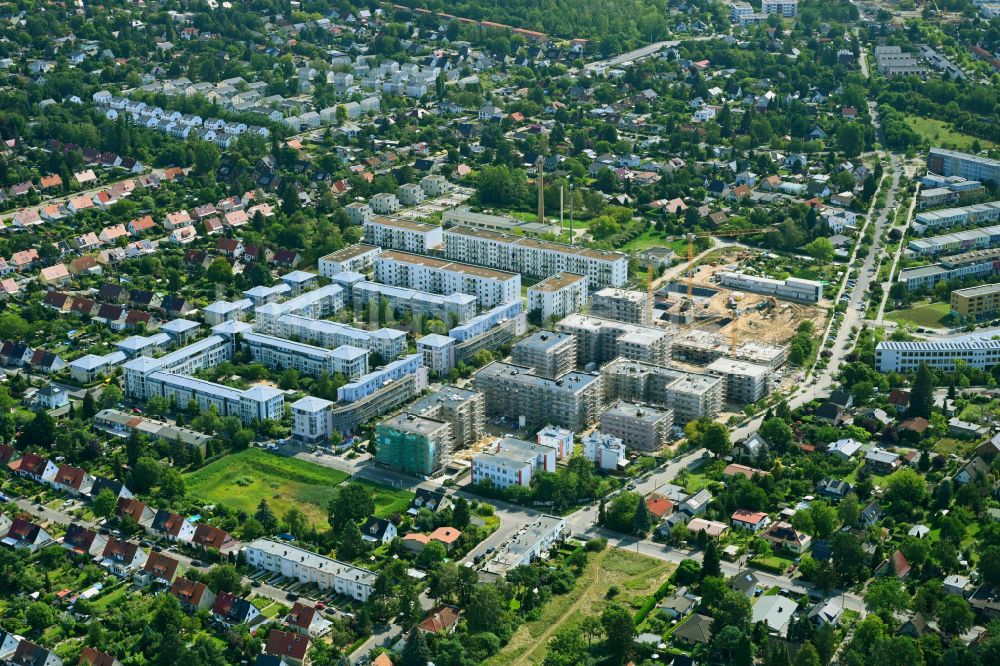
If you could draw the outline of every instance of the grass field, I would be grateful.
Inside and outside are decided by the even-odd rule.
[[[625,550],[612,548],[591,556],[584,572],[578,579],[573,590],[565,595],[555,597],[543,607],[539,618],[521,625],[510,641],[500,652],[485,663],[490,666],[511,666],[543,663],[549,640],[562,628],[578,626],[587,615],[599,616],[603,609],[609,588],[614,584],[620,591],[614,600],[633,611],[665,581],[674,568],[669,563]]]
[[[906,122],[922,139],[934,145],[946,144],[954,147],[959,150],[970,150],[974,141],[978,140],[982,149],[988,149],[994,147],[993,142],[955,131],[948,123],[939,120],[910,115],[906,115]]]
[[[248,449],[225,457],[185,476],[187,495],[202,502],[223,504],[232,509],[253,513],[262,499],[266,499],[273,512],[280,517],[293,505],[299,506],[313,523],[325,527],[328,503],[336,496],[337,486],[350,477],[344,472],[298,459],[278,456],[256,449]],[[365,481],[360,481],[372,489],[375,495],[377,515],[383,516],[406,509],[414,494],[404,490],[396,490]]]
[[[910,323],[919,327],[943,327],[948,326],[941,321],[950,314],[950,305],[946,303],[923,303],[904,310],[900,310],[887,313],[886,317],[898,323]]]
[[[626,244],[622,249],[627,252],[638,252],[643,251],[652,247],[667,247],[673,249],[677,256],[687,257],[687,241],[673,237],[675,240],[668,240],[668,237],[663,232],[657,232],[652,226],[642,234],[632,241]]]

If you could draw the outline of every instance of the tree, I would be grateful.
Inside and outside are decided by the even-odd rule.
[[[637,503],[633,519],[633,532],[637,535],[645,537],[648,533],[651,527],[652,519],[644,500],[640,499]]]
[[[215,173],[219,166],[221,158],[221,151],[213,143],[204,141],[194,142],[193,156],[194,160],[194,174],[200,176],[204,176]]]
[[[836,135],[837,144],[848,158],[856,157],[861,153],[865,145],[865,135],[864,128],[855,123],[845,123],[838,128]]]
[[[716,577],[721,575],[721,559],[716,540],[710,540],[705,547],[700,575],[702,580],[709,577]]]
[[[232,268],[227,260],[222,257],[218,257],[210,264],[205,274],[207,279],[211,282],[217,284],[229,284],[233,278]]]
[[[469,524],[470,519],[469,502],[463,497],[458,497],[455,502],[452,515],[452,524],[459,529],[465,529]]]
[[[164,499],[171,501],[182,498],[185,494],[185,482],[181,474],[173,467],[163,468],[159,483],[159,495]]]
[[[414,562],[421,568],[425,570],[431,570],[442,563],[447,558],[447,552],[444,546],[437,541],[432,541],[425,545]]]
[[[929,420],[933,410],[934,399],[933,395],[934,387],[934,376],[932,370],[925,364],[920,364],[910,394],[910,403],[906,414],[912,417],[919,416]]]
[[[295,536],[300,537],[304,535],[308,526],[308,519],[302,510],[296,505],[291,505],[284,515],[284,521],[287,527],[289,533]]]
[[[466,616],[469,628],[473,632],[494,631],[500,626],[507,621],[506,602],[495,585],[481,585],[474,588],[469,596],[466,606]]]
[[[140,457],[132,471],[131,478],[131,484],[134,490],[140,493],[148,493],[159,482],[161,473],[161,465],[155,459],[148,457]]]
[[[988,586],[995,587],[1000,584],[1000,545],[990,545],[983,549],[978,564],[978,570],[984,581]]]
[[[96,402],[91,391],[86,391],[82,401],[82,416],[86,419],[91,420],[98,410],[97,407]]]
[[[835,254],[835,249],[831,241],[827,238],[823,237],[819,237],[807,244],[804,249],[806,253],[819,262],[824,263],[829,263],[833,261]]]
[[[604,629],[605,637],[605,648],[609,652],[612,663],[623,664],[627,662],[631,653],[636,632],[632,613],[617,603],[610,603],[603,611],[601,617],[601,623]]]
[[[401,666],[426,666],[431,661],[432,655],[422,631],[415,627],[410,630],[402,655]]]
[[[206,583],[208,587],[217,593],[222,591],[232,593],[238,593],[242,587],[242,576],[233,564],[222,564],[213,567],[206,575]]]
[[[92,500],[91,505],[91,509],[96,516],[108,518],[114,514],[117,506],[117,496],[109,488],[103,488]]]
[[[818,652],[810,642],[806,642],[802,646],[799,651],[794,662],[794,666],[822,666]]]
[[[278,522],[277,518],[270,507],[266,499],[261,499],[254,515],[255,518],[267,532],[272,532],[276,530],[278,526]]]
[[[813,535],[821,539],[826,538],[837,528],[837,511],[832,507],[824,503],[818,502],[811,506],[809,510],[813,524]]]
[[[98,406],[102,409],[108,409],[117,407],[123,398],[123,392],[116,384],[107,384],[101,391],[98,401]]]
[[[724,424],[713,421],[699,421],[698,430],[698,444],[717,456],[727,455],[731,451],[732,447],[729,434],[729,430]]]
[[[336,531],[350,522],[361,523],[367,520],[375,512],[375,503],[372,491],[368,487],[356,482],[350,482],[341,486],[335,498],[330,501],[328,509],[329,513],[328,519],[332,528]]]
[[[910,596],[900,580],[892,576],[877,579],[870,584],[864,594],[864,602],[867,610],[881,617],[887,624],[894,622],[894,615],[904,611],[909,607]]]
[[[45,603],[39,602],[33,602],[24,611],[24,620],[35,633],[39,634],[47,628],[51,626],[56,622],[57,616],[55,608]]]
[[[886,481],[887,490],[885,496],[888,501],[893,504],[894,509],[898,506],[904,509],[903,513],[908,513],[909,509],[915,506],[921,506],[925,500],[926,492],[926,481],[918,472],[910,468],[903,468],[893,473]]]
[[[485,166],[478,176],[477,189],[478,198],[483,204],[500,205],[510,205],[518,202],[525,196],[526,182],[524,172],[518,169],[512,169],[505,165]]]
[[[339,558],[348,561],[356,559],[366,551],[366,545],[361,534],[360,528],[357,522],[350,520],[340,529],[340,545],[337,552]]]
[[[939,628],[948,635],[955,636],[963,634],[972,627],[975,617],[970,605],[964,598],[958,595],[948,594],[942,599],[938,601],[935,612]]]
[[[764,420],[761,425],[758,431],[761,437],[765,440],[778,451],[785,451],[793,443],[793,432],[791,428],[785,420],[779,417],[772,417]]]
[[[857,496],[853,493],[849,493],[840,503],[837,508],[838,516],[842,524],[849,527],[855,525],[860,515],[861,507]]]
[[[48,411],[43,410],[36,413],[30,422],[23,427],[19,441],[22,448],[37,447],[50,449],[55,438],[56,428],[55,421]]]

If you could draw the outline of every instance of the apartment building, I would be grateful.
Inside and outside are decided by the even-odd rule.
[[[619,438],[603,433],[597,429],[585,435],[582,441],[583,456],[597,465],[599,469],[607,471],[617,471],[627,464],[626,449],[624,442]]]
[[[459,226],[444,231],[445,256],[452,260],[516,272],[535,278],[546,278],[561,272],[569,272],[587,276],[589,285],[595,288],[610,286],[622,287],[627,281],[627,256],[621,253],[579,247],[485,230]]]
[[[482,393],[447,384],[439,390],[425,396],[405,409],[408,413],[448,423],[451,427],[451,447],[452,451],[468,447],[485,436],[485,424],[486,418],[485,399]]]
[[[271,303],[279,302],[290,295],[291,287],[283,282],[270,286],[259,285],[243,291],[243,295],[252,302],[255,308]]]
[[[947,176],[957,176],[982,182],[989,181],[1000,184],[1000,160],[993,159],[958,151],[941,148],[931,148],[928,154],[927,163],[927,168],[931,173]]]
[[[487,577],[502,577],[509,571],[519,566],[530,564],[534,561],[547,557],[550,550],[566,536],[566,521],[562,518],[549,515],[541,515],[532,522],[520,528],[508,541],[503,544],[483,566],[481,574]]]
[[[372,394],[384,385],[408,375],[412,374],[423,368],[421,354],[413,354],[404,356],[360,377],[338,389],[338,401],[352,402]]]
[[[666,363],[670,357],[671,341],[674,331],[666,328],[655,328],[615,321],[579,314],[571,314],[559,321],[557,327],[559,331],[574,335],[577,340],[577,365],[583,368],[592,363],[598,365],[619,357],[646,362],[657,365]]]
[[[269,368],[281,370],[294,369],[302,374],[315,377],[325,373],[332,376],[338,372],[348,379],[353,379],[368,372],[368,351],[357,347],[343,345],[333,349],[328,349],[269,335],[254,333],[244,333],[241,337],[241,341],[250,352],[254,360]]]
[[[360,202],[352,202],[344,207],[350,223],[356,225],[362,225],[370,221],[374,218],[374,213],[372,209],[368,204]]]
[[[660,409],[631,402],[617,401],[602,413],[600,421],[600,431],[619,439],[628,447],[646,452],[655,452],[667,443],[673,426],[673,412],[669,409]]]
[[[911,239],[907,245],[907,251],[921,257],[933,257],[941,255],[967,252],[977,250],[984,250],[1000,247],[1000,224],[977,229],[967,230],[925,238]]]
[[[689,363],[707,364],[723,357],[766,366],[775,371],[787,361],[789,350],[787,345],[780,346],[754,341],[743,342],[733,349],[730,342],[721,334],[698,330],[691,330],[676,336],[672,341],[672,358]]]
[[[607,287],[594,293],[591,297],[591,303],[590,314],[595,317],[639,325],[649,325],[649,296],[646,292],[609,287]]]
[[[510,437],[506,437],[499,440],[492,446],[472,458],[472,483],[482,483],[489,482],[496,487],[505,488],[512,485],[529,486],[534,473],[541,471],[554,472],[556,468],[556,448],[545,445],[526,441]]]
[[[941,281],[971,278],[987,278],[1000,273],[1000,247],[984,250],[975,250],[941,258],[936,264],[900,270],[896,280],[906,285],[907,291],[915,291],[929,288]]]
[[[299,295],[284,301],[267,303],[256,308],[254,326],[257,331],[271,335],[275,335],[278,327],[278,320],[283,316],[292,314],[315,319],[321,319],[336,313],[345,307],[346,297],[345,290],[338,284],[329,284],[319,288]]]
[[[149,376],[157,372],[184,374],[192,374],[197,371],[211,368],[232,357],[233,349],[233,342],[220,335],[211,335],[207,337],[155,359],[145,356],[132,359],[123,365],[125,392],[127,396],[142,400],[151,396],[146,383]]]
[[[604,381],[606,403],[619,399],[632,402],[639,402],[672,409],[675,423],[682,424],[701,418],[716,418],[724,404],[725,390],[725,379],[711,375],[690,372],[623,359],[617,359],[601,368],[601,375]]]
[[[555,318],[560,318],[573,313],[579,312],[587,304],[588,284],[587,276],[565,272],[555,274],[528,288],[527,293],[529,312],[539,312],[541,321],[548,321]]]
[[[376,217],[364,222],[364,239],[367,244],[374,245],[384,249],[393,249],[418,254],[428,254],[432,248],[440,247],[443,243],[443,229],[439,226],[396,218]]]
[[[395,194],[384,192],[373,195],[368,203],[375,215],[390,215],[399,211],[401,207],[401,203]]]
[[[729,401],[740,404],[748,404],[756,402],[766,397],[773,388],[772,376],[774,371],[771,367],[728,358],[718,358],[705,368],[706,372],[725,379],[726,394]]]
[[[352,299],[355,310],[360,312],[367,308],[374,308],[373,312],[380,308],[384,299],[392,313],[398,316],[408,315],[413,318],[421,317],[438,319],[451,325],[466,322],[475,316],[478,309],[476,297],[469,294],[455,292],[448,295],[441,295],[412,289],[365,281],[359,281],[352,286]]]
[[[280,542],[262,537],[247,545],[245,551],[247,563],[252,567],[281,575],[305,584],[315,584],[320,590],[332,590],[338,594],[350,597],[358,601],[365,602],[372,592],[377,576],[375,572],[328,558],[284,542]]]
[[[439,260],[430,257],[392,250],[381,253],[374,261],[375,279],[384,284],[413,289],[436,294],[450,294],[459,293],[473,295],[477,298],[481,309],[486,310],[501,304],[521,299],[521,279],[519,274],[455,262]]]
[[[571,334],[541,330],[515,343],[512,349],[512,362],[516,365],[529,367],[539,376],[550,378],[555,378],[563,375],[573,370],[576,366],[576,338]]]
[[[742,290],[774,296],[776,298],[806,303],[818,303],[822,298],[822,284],[817,281],[790,277],[782,281],[739,273],[723,271],[716,274],[719,278],[722,285],[733,289]]]
[[[537,440],[539,444],[554,447],[556,451],[557,458],[561,460],[572,456],[575,448],[574,441],[574,433],[567,429],[554,426],[548,425],[537,433]]]
[[[418,396],[428,385],[428,374],[426,368],[420,367],[413,373],[404,375],[375,387],[372,391],[353,401],[339,401],[332,407],[332,428],[343,436],[355,434],[361,426],[398,408]]]
[[[345,345],[366,350],[371,353],[376,353],[385,361],[396,359],[406,351],[406,332],[397,329],[381,328],[374,331],[368,331],[332,321],[314,319],[297,315],[284,315],[277,319],[274,335],[286,338],[295,337],[305,342],[331,349],[335,349]]]
[[[394,470],[419,476],[430,476],[439,472],[450,459],[452,440],[451,426],[448,422],[422,416],[407,412],[399,414],[383,421],[376,426],[376,461]]]
[[[1000,283],[996,283],[962,289],[952,290],[950,298],[951,313],[959,317],[964,321],[969,320],[975,321],[995,316],[1000,310]]]
[[[762,0],[762,13],[769,15],[774,14],[787,18],[796,17],[798,0]]]
[[[933,229],[963,226],[970,226],[1000,221],[1000,201],[993,201],[984,203],[960,207],[949,208],[923,212],[917,214],[912,225],[916,232],[921,234]]]
[[[236,389],[220,384],[183,375],[159,371],[147,376],[145,382],[147,396],[158,395],[172,400],[179,405],[186,405],[193,400],[203,412],[214,407],[220,416],[238,416],[245,425],[255,421],[280,420],[284,415],[284,399],[283,392],[273,387],[257,385],[245,390]]]
[[[876,346],[876,367],[879,372],[914,372],[923,364],[939,370],[954,371],[957,360],[977,369],[988,369],[1000,363],[1000,341],[972,336],[934,341],[911,342],[883,341]]]
[[[435,197],[444,195],[451,191],[452,185],[444,176],[433,174],[423,177],[419,182],[420,186],[427,197]]]
[[[315,444],[328,441],[333,432],[332,419],[333,402],[313,396],[306,396],[290,405],[292,420],[292,437],[299,441],[309,444]]]
[[[353,272],[365,274],[369,272],[375,264],[375,260],[382,251],[379,247],[363,243],[358,243],[333,252],[320,258],[318,262],[318,268],[321,276],[330,278],[339,273],[346,272]]]
[[[420,185],[415,183],[407,183],[398,188],[396,195],[401,205],[408,206],[414,206],[423,202],[426,196]],[[386,211],[390,213],[395,211]]]
[[[485,395],[488,416],[500,415],[514,419],[523,420],[525,428],[537,429],[551,423],[577,432],[598,420],[603,400],[603,384],[601,376],[577,372],[571,372],[554,379],[539,376],[533,373],[530,368],[502,362],[494,362],[479,370],[473,377],[473,388]]]
[[[418,352],[423,355],[424,364],[432,375],[440,377],[448,375],[456,364],[456,350],[458,342],[455,338],[438,334],[428,334],[416,341],[416,347]]]

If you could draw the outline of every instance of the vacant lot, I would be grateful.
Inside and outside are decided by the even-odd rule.
[[[904,310],[900,310],[887,313],[886,317],[899,323],[910,323],[918,327],[930,327],[935,328],[948,326],[941,321],[950,314],[950,305],[946,303],[923,303]]]
[[[543,662],[549,641],[561,628],[578,626],[587,615],[599,616],[603,609],[609,588],[615,586],[620,590],[614,600],[634,612],[669,576],[674,567],[669,563],[621,549],[610,548],[600,553],[591,555],[583,575],[579,577],[573,590],[565,595],[556,597],[544,606],[538,619],[521,625],[505,648],[485,663],[495,666],[538,664]]]
[[[299,506],[313,523],[325,528],[328,504],[336,495],[338,486],[350,477],[344,472],[302,460],[278,456],[256,449],[249,449],[222,458],[185,477],[188,495],[202,502],[223,504],[232,509],[253,512],[262,499],[266,500],[275,514],[280,517],[293,505]],[[361,481],[374,491],[377,506],[376,513],[381,516],[405,510],[414,495],[407,491],[390,489],[367,481]]]
[[[995,145],[990,141],[955,131],[950,124],[939,120],[910,115],[906,115],[906,122],[922,139],[933,145],[943,145],[953,146],[959,150],[970,150],[974,141],[979,141],[981,148],[988,149]]]

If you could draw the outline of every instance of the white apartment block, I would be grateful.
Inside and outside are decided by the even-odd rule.
[[[455,325],[466,322],[477,315],[477,300],[475,296],[456,292],[446,295],[435,294],[403,287],[399,287],[373,282],[361,281],[354,284],[352,288],[352,299],[355,310],[360,310],[367,307],[374,308],[380,307],[384,298],[391,312],[409,314],[413,317],[437,318],[451,325]]]
[[[269,368],[281,370],[294,369],[303,374],[314,377],[326,373],[331,376],[338,373],[351,380],[368,372],[368,350],[346,345],[331,349],[324,348],[269,335],[254,333],[246,333],[241,336],[242,342],[249,350],[254,360]]]
[[[345,345],[367,350],[372,353],[377,353],[385,361],[395,359],[406,351],[406,333],[396,329],[383,328],[372,331],[367,331],[328,320],[319,320],[297,315],[284,315],[278,319],[275,335],[287,338],[294,336],[303,341],[330,349],[335,349]]]
[[[648,314],[649,295],[641,291],[607,287],[594,293],[591,298],[591,308],[590,312],[593,316],[627,323],[649,325],[649,312]]]
[[[413,183],[407,183],[398,188],[396,195],[400,203],[405,206],[414,206],[422,203],[425,199],[425,193],[419,184]]]
[[[472,469],[473,483],[480,483],[489,480],[496,486],[505,488],[511,485],[529,486],[533,472],[539,471],[554,472],[556,468],[557,450],[553,447],[508,437],[497,441],[493,446],[473,458]]]
[[[448,261],[444,261],[425,256],[392,250],[388,250],[375,257],[375,279],[384,284],[409,288],[436,294],[467,294],[475,296],[483,310],[520,299],[521,287],[521,278],[519,274]]]
[[[741,404],[748,404],[756,402],[766,397],[771,391],[773,387],[772,377],[773,373],[772,367],[729,358],[720,357],[704,368],[710,374],[726,378],[726,393],[729,401]]]
[[[186,405],[193,400],[202,412],[214,408],[220,416],[238,416],[245,425],[255,421],[280,420],[284,415],[284,397],[282,391],[268,386],[258,385],[245,390],[241,390],[188,376],[159,371],[148,376],[145,382],[147,395],[158,395],[172,400],[179,405]]]
[[[401,207],[401,203],[395,194],[382,192],[372,196],[369,201],[369,205],[373,213],[379,215],[389,215],[397,212]]]
[[[527,294],[528,300],[528,310],[532,312],[539,311],[542,322],[555,318],[561,318],[573,313],[579,312],[587,302],[588,282],[586,276],[570,273],[558,273],[528,288]]]
[[[595,464],[602,470],[616,470],[626,459],[626,447],[622,440],[611,435],[596,430],[587,434],[582,441],[583,456]]]
[[[407,375],[414,374],[423,369],[422,354],[411,354],[398,359],[362,376],[338,389],[338,401],[353,402],[373,394],[385,385],[393,382]]]
[[[336,274],[344,272],[368,273],[374,265],[376,259],[382,250],[377,246],[359,243],[341,249],[320,258],[318,262],[319,274],[324,277],[332,278]]]
[[[423,364],[431,374],[439,377],[448,375],[456,364],[455,352],[458,341],[454,338],[438,334],[428,334],[416,341],[417,350],[423,357]]]
[[[252,567],[279,574],[304,584],[315,584],[320,590],[332,590],[338,594],[353,598],[358,601],[365,602],[371,594],[377,576],[375,572],[338,561],[289,544],[262,538],[247,545],[245,551],[247,562]]]
[[[671,340],[675,333],[673,329],[648,327],[579,314],[570,314],[559,321],[557,327],[559,331],[577,336],[577,365],[584,367],[591,363],[598,365],[619,357],[662,366],[669,360],[671,353]]]
[[[430,250],[443,244],[443,229],[439,226],[395,218],[378,217],[364,222],[364,238],[366,243],[386,249],[392,249],[419,254],[427,254]]]
[[[772,14],[777,14],[783,17],[789,18],[795,16],[797,12],[797,6],[798,0],[762,0],[762,13],[769,15]]]
[[[291,404],[292,426],[292,436],[299,441],[312,444],[323,441],[329,440],[333,432],[332,414],[333,402],[312,396],[307,396]]]
[[[444,176],[438,175],[429,175],[424,177],[420,181],[420,186],[427,197],[434,197],[441,196],[450,192],[452,187],[450,182]]]
[[[482,571],[486,575],[500,577],[512,569],[546,557],[551,549],[563,538],[566,532],[566,521],[562,518],[549,515],[541,515],[531,523],[517,530],[511,538],[499,548],[496,552],[484,565]]]
[[[722,285],[738,290],[742,290],[769,295],[782,299],[808,303],[816,303],[821,300],[823,287],[821,283],[817,281],[790,277],[782,281],[739,273],[722,271],[717,274]]]
[[[284,315],[298,315],[314,319],[320,319],[336,313],[344,307],[346,299],[344,290],[340,285],[330,284],[281,302],[274,302],[257,307],[255,314],[255,329],[261,332],[272,335],[278,334],[278,320]]]
[[[157,358],[142,356],[123,364],[125,392],[128,396],[144,400],[151,396],[147,391],[146,380],[149,375],[161,371],[180,374],[192,374],[199,370],[212,368],[232,357],[233,346],[231,341],[220,335],[212,335]]]
[[[373,219],[374,213],[372,209],[368,204],[359,202],[353,202],[345,206],[345,211],[351,224],[361,225]]]
[[[935,369],[953,371],[958,360],[974,368],[987,369],[1000,363],[1000,340],[995,340],[970,336],[965,337],[933,341],[913,342],[883,341],[876,346],[876,367],[879,372],[912,372],[917,370],[920,365],[927,365]]]
[[[561,272],[569,272],[587,276],[589,285],[594,288],[609,286],[623,286],[627,280],[627,256],[621,253],[584,248],[467,227],[455,227],[444,231],[445,256],[452,260],[521,273],[530,277],[546,278]]]
[[[575,448],[574,441],[574,433],[567,429],[549,425],[538,432],[537,437],[537,441],[541,445],[555,448],[556,452],[557,458],[561,460],[572,456]]]
[[[221,300],[213,303],[205,307],[203,311],[206,324],[210,326],[214,326],[221,323],[231,321],[243,321],[253,310],[253,302],[249,299],[241,299],[238,301],[227,301]]]

